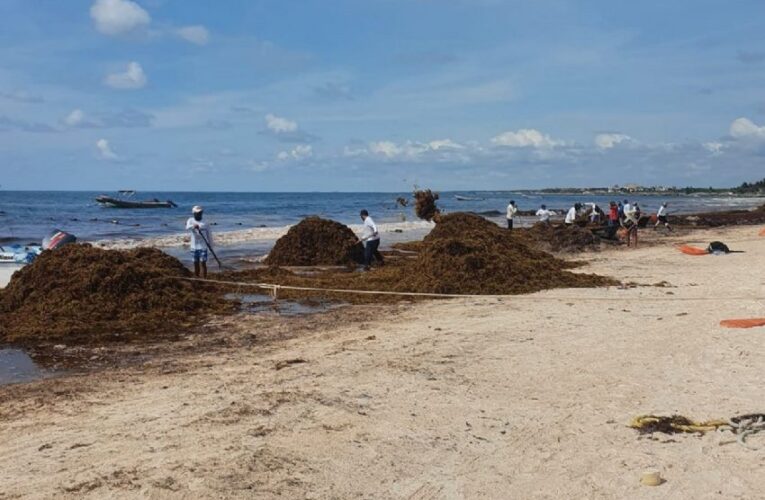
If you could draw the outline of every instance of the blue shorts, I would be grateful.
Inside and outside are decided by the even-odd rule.
[[[203,263],[207,262],[208,258],[208,251],[205,249],[197,249],[199,250],[194,250],[191,252],[193,257],[193,261],[196,262],[203,262]]]

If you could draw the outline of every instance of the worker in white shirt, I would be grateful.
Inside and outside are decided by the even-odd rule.
[[[625,202],[624,209],[624,218],[622,225],[627,231],[627,246],[630,247],[633,240],[636,248],[638,244],[638,222],[639,212],[635,207]]]
[[[545,204],[542,204],[539,210],[537,210],[536,215],[539,219],[539,222],[548,223],[550,222],[550,217],[556,215],[554,211],[548,210]]]
[[[512,231],[514,219],[518,211],[517,207],[514,200],[511,200],[507,208],[507,228]]]
[[[581,208],[581,203],[575,203],[568,211],[565,218],[564,223],[568,225],[574,224],[578,213]]]
[[[664,202],[660,207],[657,212],[657,221],[654,227],[655,231],[659,225],[663,223],[666,228],[669,232],[672,232],[672,228],[670,226],[668,222],[668,203]]]
[[[366,209],[362,209],[360,214],[363,224],[361,239],[364,245],[364,269],[369,271],[373,257],[378,261],[380,266],[384,265],[383,256],[379,253],[380,238],[378,230],[376,225]]]
[[[626,217],[626,213],[629,211],[632,211],[632,207],[628,200],[625,199],[622,206],[621,211],[621,215],[620,219],[621,219],[623,223]]]
[[[186,225],[186,229],[190,231],[190,248],[194,264],[195,277],[200,277],[200,271],[203,278],[207,278],[207,271],[208,249],[211,250],[213,242],[212,237],[212,233],[206,223],[202,221],[203,213],[203,208],[200,206],[194,206],[192,210],[192,217],[187,220]]]

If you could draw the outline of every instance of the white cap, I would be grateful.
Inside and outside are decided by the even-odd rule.
[[[192,210],[192,213],[198,213],[203,212],[203,208],[204,207],[196,205],[198,206],[194,206]]]

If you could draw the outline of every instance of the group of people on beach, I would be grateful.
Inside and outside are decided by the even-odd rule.
[[[579,220],[585,219],[589,223],[599,225],[605,225],[607,237],[613,239],[620,228],[626,231],[626,240],[627,246],[638,246],[638,232],[643,214],[638,202],[631,203],[626,199],[622,202],[609,201],[608,214],[596,203],[574,203],[566,213],[563,224],[574,225]],[[657,211],[653,227],[655,231],[662,224],[670,233],[672,229],[668,221],[668,202],[663,202]],[[512,229],[519,210],[514,200],[510,200],[507,209],[507,229]],[[535,214],[539,222],[549,223],[551,218],[557,214],[553,211],[548,209],[546,204],[542,204]]]
[[[186,222],[186,230],[190,232],[190,248],[196,277],[207,278],[207,272],[208,251],[214,255],[212,231],[207,223],[203,220],[204,208],[197,205],[192,208],[192,216]],[[378,265],[383,266],[384,262],[383,255],[379,252],[380,238],[378,228],[366,209],[359,211],[362,221],[362,231],[360,239],[364,247],[364,270],[368,271],[371,266],[373,259],[377,261]]]
[[[606,234],[610,238],[614,238],[619,228],[626,230],[626,246],[638,245],[638,229],[642,214],[638,202],[632,203],[625,199],[623,203],[610,200],[608,213],[604,212],[596,203],[575,203],[567,212],[564,219],[564,224],[573,225],[584,218],[590,223],[607,226]],[[214,252],[212,232],[208,224],[203,221],[204,208],[200,206],[193,206],[192,215],[186,222],[186,228],[190,233],[190,249],[194,265],[195,276],[207,278],[207,268],[208,252]],[[363,223],[360,239],[364,247],[364,270],[369,270],[373,260],[377,261],[380,266],[384,265],[384,259],[379,251],[380,235],[377,226],[366,209],[359,211]],[[664,201],[657,211],[654,229],[663,224],[668,231],[673,231],[668,221],[668,203]],[[511,200],[506,208],[507,229],[512,230],[519,211],[515,201]],[[558,214],[548,209],[545,203],[534,213],[540,223],[550,223],[550,219]]]

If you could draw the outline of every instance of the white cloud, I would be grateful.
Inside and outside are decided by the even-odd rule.
[[[209,32],[204,26],[198,25],[191,26],[185,26],[174,30],[175,34],[181,38],[191,43],[198,45],[206,45],[209,41]]]
[[[425,142],[413,141],[409,140],[400,144],[390,141],[382,141],[370,142],[366,148],[353,148],[346,146],[344,150],[344,156],[349,157],[368,155],[380,157],[388,159],[403,158],[410,160],[416,160],[421,158],[440,159],[453,156],[452,154],[466,149],[466,147],[450,139],[442,139]]]
[[[133,61],[128,64],[125,72],[110,74],[105,78],[105,84],[113,88],[127,90],[143,88],[147,82],[147,77],[139,63]]]
[[[96,142],[96,147],[98,151],[99,158],[106,160],[118,160],[119,158],[117,154],[112,150],[107,140],[102,138]]]
[[[742,117],[733,121],[730,126],[729,132],[732,137],[736,139],[744,139],[765,140],[765,126],[759,126],[757,125],[747,118]]]
[[[464,149],[464,146],[455,142],[450,139],[445,139],[441,140],[435,140],[428,143],[429,148],[434,151],[447,150]]]
[[[392,158],[400,155],[404,151],[399,146],[394,143],[390,141],[380,141],[378,142],[373,142],[369,144],[369,150],[372,154],[386,156],[384,157]]]
[[[277,155],[277,159],[284,161],[290,159],[299,160],[303,160],[309,158],[313,156],[313,149],[311,145],[297,145],[295,148],[288,152],[286,151],[282,151]]]
[[[298,124],[295,122],[282,117],[279,117],[272,114],[267,114],[265,118],[268,129],[275,133],[285,133],[296,132],[298,129]]]
[[[630,142],[634,140],[628,135],[617,133],[603,133],[595,136],[594,142],[599,149],[610,149],[619,144],[625,142]]]
[[[722,143],[717,141],[707,142],[701,145],[714,156],[718,156],[722,153],[726,146]]]
[[[64,123],[68,126],[75,127],[81,125],[85,119],[85,115],[83,111],[79,109],[75,109],[64,118]]]
[[[535,129],[521,129],[517,131],[511,131],[505,132],[491,139],[492,143],[499,146],[518,148],[523,148],[528,147],[540,149],[548,149],[565,145],[565,141],[560,141],[553,139],[548,135],[541,132]]]
[[[147,12],[137,4],[129,0],[96,0],[90,10],[90,15],[94,22],[97,30],[102,33],[108,35],[119,35],[129,33],[139,28],[148,26],[152,19]]]

